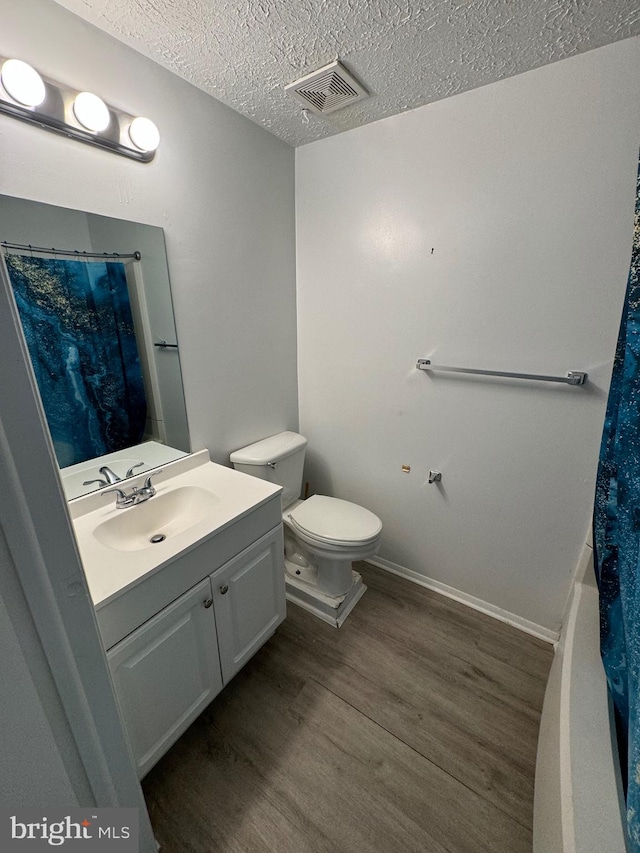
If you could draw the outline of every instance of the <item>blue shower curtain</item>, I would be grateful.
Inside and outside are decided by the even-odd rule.
[[[594,512],[594,532],[596,571],[600,594],[601,653],[614,708],[623,779],[625,786],[629,845],[631,850],[640,853],[640,473],[640,167],[638,174],[632,258],[609,395],[600,455]]]
[[[32,363],[59,464],[63,467],[140,443],[144,436],[146,401],[123,262],[78,260],[8,254],[5,258]]]

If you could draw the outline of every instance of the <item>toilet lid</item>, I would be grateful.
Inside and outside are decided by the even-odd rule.
[[[380,519],[367,509],[347,501],[325,496],[315,495],[302,502],[288,515],[294,525],[309,536],[322,540],[339,543],[362,543],[375,538],[380,533],[382,526]]]

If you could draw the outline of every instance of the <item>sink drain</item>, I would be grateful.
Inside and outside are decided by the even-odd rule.
[[[162,533],[159,533],[154,535],[149,539],[150,543],[156,544],[162,542],[166,539],[166,535]]]

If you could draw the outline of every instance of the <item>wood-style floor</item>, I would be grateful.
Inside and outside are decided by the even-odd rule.
[[[538,729],[545,685],[552,658],[552,647],[489,617],[362,562],[359,568],[369,589],[339,631],[290,603],[286,622],[147,776],[143,784],[154,829],[163,853],[270,853],[445,853],[518,853],[531,850],[534,770]]]

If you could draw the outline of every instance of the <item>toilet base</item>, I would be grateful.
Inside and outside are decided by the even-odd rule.
[[[367,588],[358,572],[352,570],[353,583],[349,591],[344,595],[337,597],[328,596],[315,587],[309,581],[301,580],[291,575],[288,564],[285,576],[287,600],[306,610],[329,624],[339,628],[365,592]]]

